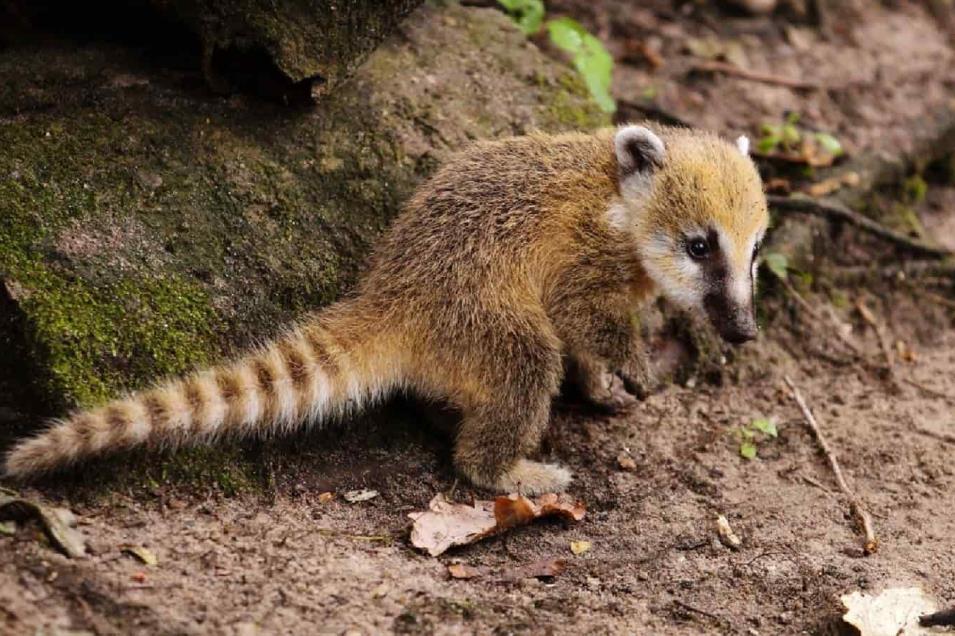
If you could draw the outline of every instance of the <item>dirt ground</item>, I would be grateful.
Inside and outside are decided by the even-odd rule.
[[[71,507],[91,545],[87,558],[69,560],[48,547],[31,525],[0,539],[0,633],[277,634],[470,633],[841,634],[839,594],[898,585],[921,586],[944,606],[955,604],[955,463],[955,314],[951,282],[926,293],[899,284],[849,285],[805,294],[826,320],[813,319],[770,283],[766,290],[764,334],[735,360],[717,385],[700,376],[658,391],[627,415],[600,416],[570,401],[558,400],[543,455],[570,466],[576,475],[570,492],[588,506],[583,522],[544,521],[432,559],[409,546],[407,512],[424,509],[437,492],[463,502],[488,496],[456,481],[449,462],[449,438],[426,423],[420,406],[405,401],[356,424],[252,446],[268,470],[263,489],[195,488],[172,480],[145,489],[96,489],[96,466],[78,483],[47,483],[20,493]],[[953,98],[952,50],[940,28],[918,2],[845,3],[856,13],[826,42],[810,24],[798,25],[805,38],[786,34],[792,21],[728,17],[701,9],[661,9],[651,2],[636,10],[623,1],[549,3],[552,11],[571,14],[605,37],[618,60],[628,60],[628,39],[649,40],[666,61],[654,71],[642,56],[618,64],[617,97],[633,99],[650,84],[657,86],[656,103],[684,118],[722,130],[755,134],[759,123],[797,108],[812,125],[836,133],[854,153],[889,150],[903,143],[924,116]],[[680,41],[705,36],[739,38],[753,67],[795,77],[848,82],[843,88],[807,92],[731,78],[685,73],[692,61]],[[827,464],[781,380],[790,375],[821,421],[849,480],[872,513],[880,549],[864,557],[860,534]],[[852,306],[864,300],[886,329],[899,386],[849,357],[834,333],[844,324],[870,360],[882,360],[877,337]],[[504,570],[545,558],[564,558],[568,569],[557,577],[504,582],[494,575],[465,581],[450,579],[446,566],[458,562]],[[933,186],[919,211],[929,232],[950,241],[952,190]],[[759,442],[755,460],[740,457],[738,429],[763,416],[775,420],[780,436]],[[716,539],[715,517],[724,514],[743,541],[737,552]],[[127,545],[146,546],[159,562],[149,567],[120,551]],[[340,494],[363,487],[380,491],[371,501],[347,503]],[[834,246],[842,261],[852,254],[844,234]],[[575,557],[570,541],[591,541],[591,550]],[[635,468],[621,468],[620,454],[634,459]],[[877,255],[894,264],[899,255],[882,250]]]

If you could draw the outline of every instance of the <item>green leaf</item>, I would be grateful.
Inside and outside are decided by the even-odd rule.
[[[775,423],[773,420],[765,418],[760,418],[752,420],[751,427],[752,428],[774,438],[778,437],[778,431]]]
[[[746,441],[741,444],[739,450],[741,456],[746,459],[750,460],[754,459],[757,455],[757,449],[756,445],[752,442]]]
[[[757,142],[756,149],[763,154],[769,154],[775,151],[781,143],[781,137],[775,134],[768,134],[760,138]]]
[[[507,12],[526,35],[532,35],[536,33],[540,30],[545,12],[543,0],[498,0],[499,3]]]
[[[819,132],[821,133],[815,133],[814,137],[821,147],[828,153],[834,157],[840,156],[845,152],[840,142],[831,134]]]
[[[784,280],[787,278],[788,266],[788,260],[785,255],[777,252],[765,254],[764,261],[769,270],[780,279]]]
[[[610,93],[610,87],[612,79],[613,59],[599,39],[588,32],[575,20],[566,17],[548,21],[547,27],[552,43],[570,55],[575,67],[582,77],[592,97],[605,112],[611,113],[616,110],[616,105]]]

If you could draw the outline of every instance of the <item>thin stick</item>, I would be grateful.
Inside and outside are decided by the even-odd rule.
[[[832,201],[811,199],[803,196],[793,196],[789,197],[774,195],[768,195],[767,200],[772,209],[782,212],[799,212],[819,215],[832,219],[850,223],[880,238],[912,252],[938,258],[948,258],[955,255],[952,251],[946,248],[933,245],[909,237],[890,229],[879,223],[862,215],[839,203]]]
[[[851,489],[845,479],[836,457],[823,434],[817,421],[794,383],[788,376],[784,376],[784,380],[791,392],[813,434],[828,460],[840,489],[849,500],[851,510],[859,521],[865,535],[863,548],[865,554],[872,554],[878,550],[878,541],[875,536],[870,515],[863,506],[861,502]]]
[[[815,89],[820,88],[820,84],[783,77],[769,73],[747,70],[726,62],[714,61],[709,61],[694,65],[691,70],[724,74],[738,77],[742,79],[780,86],[795,89]]]
[[[674,599],[673,603],[685,610],[699,614],[712,619],[718,622],[723,622],[722,618],[712,613],[685,602],[679,599]]]
[[[856,307],[865,322],[872,327],[876,333],[882,353],[886,363],[889,379],[897,391],[900,388],[899,381],[890,347],[886,336],[884,330],[868,307],[864,303],[860,297],[856,302]]]
[[[835,281],[842,283],[853,283],[870,279],[877,278],[905,282],[913,278],[919,279],[919,284],[924,284],[926,278],[939,277],[943,278],[942,284],[955,282],[955,262],[949,261],[926,260],[904,262],[883,267],[879,267],[871,265],[838,267],[832,272],[832,276]],[[955,306],[955,301],[944,299],[940,304]],[[943,280],[947,278],[952,280]]]

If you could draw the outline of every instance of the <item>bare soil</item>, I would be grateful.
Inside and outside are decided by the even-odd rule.
[[[839,594],[896,585],[920,585],[944,605],[955,605],[955,472],[955,313],[950,283],[927,294],[902,284],[804,291],[827,321],[814,320],[770,283],[764,294],[765,330],[759,342],[745,348],[716,385],[701,377],[663,388],[624,416],[601,416],[565,399],[558,401],[543,456],[569,464],[576,476],[570,492],[588,505],[582,523],[542,522],[432,559],[408,546],[408,512],[422,509],[440,491],[459,501],[488,496],[456,481],[448,460],[449,437],[427,424],[421,406],[405,401],[340,428],[257,445],[268,486],[234,493],[165,481],[147,489],[96,489],[95,465],[82,482],[49,483],[20,492],[68,506],[77,514],[92,554],[70,561],[50,548],[31,525],[0,541],[0,634],[77,629],[101,634],[446,633],[527,633],[764,634],[841,633]],[[931,16],[917,3],[848,3],[856,13],[827,41],[807,24],[808,49],[786,44],[786,21],[724,17],[710,9],[676,10],[609,1],[586,2],[552,2],[552,11],[574,15],[607,38],[620,60],[628,39],[653,37],[667,64],[653,73],[639,59],[619,64],[617,91],[637,91],[647,78],[660,85],[661,104],[696,122],[727,131],[752,133],[762,118],[779,119],[788,107],[810,114],[813,124],[837,133],[858,153],[900,145],[926,112],[952,98],[952,49]],[[691,63],[678,45],[687,35],[729,37],[727,29],[747,32],[742,41],[755,67],[817,80],[848,80],[851,89],[805,93],[734,78],[687,75],[680,69]],[[781,380],[788,373],[815,411],[850,481],[873,515],[880,546],[875,555],[863,556],[862,537],[824,459]],[[450,579],[447,564],[459,562],[504,570],[548,557],[567,560],[567,571],[551,579],[505,583],[492,576],[464,581]],[[883,359],[876,336],[852,307],[861,298],[885,327],[899,386],[847,355],[834,332],[844,324],[872,361]],[[933,186],[920,210],[930,235],[951,228],[951,191]],[[738,429],[758,417],[774,418],[780,437],[761,441],[753,461],[740,457]],[[716,515],[724,514],[743,541],[736,552],[717,541]],[[149,567],[120,551],[126,545],[147,546],[159,559]],[[340,494],[363,487],[380,491],[375,499],[350,505]],[[590,551],[575,557],[568,546],[577,539],[592,542]],[[834,249],[845,257],[854,237],[842,233]],[[636,468],[621,467],[620,454],[633,458]]]

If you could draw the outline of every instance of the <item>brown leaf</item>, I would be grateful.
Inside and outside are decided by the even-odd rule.
[[[487,574],[488,569],[486,568],[470,566],[465,564],[452,564],[448,566],[448,572],[452,578],[459,579],[469,579],[478,577]]]
[[[617,457],[617,462],[620,468],[627,471],[634,470],[637,468],[635,460],[626,452],[621,452]]]
[[[74,558],[83,556],[86,552],[86,544],[85,539],[81,533],[73,527],[76,523],[75,517],[68,510],[60,508],[53,508],[13,495],[0,494],[0,521],[12,520],[21,521],[32,518],[39,521],[51,542],[68,557]]]
[[[522,579],[548,577],[553,577],[562,573],[566,568],[566,561],[560,559],[552,558],[537,561],[513,567],[507,568],[502,572],[502,581],[518,581]]]
[[[546,516],[557,516],[576,521],[585,517],[585,507],[579,502],[564,502],[555,494],[543,495],[536,503],[525,497],[515,494],[499,497],[494,501],[476,501],[471,505],[449,503],[441,493],[431,500],[428,511],[408,513],[412,521],[411,542],[414,547],[425,550],[432,556],[438,556],[453,546],[466,545],[517,526],[525,525],[538,518]]]

